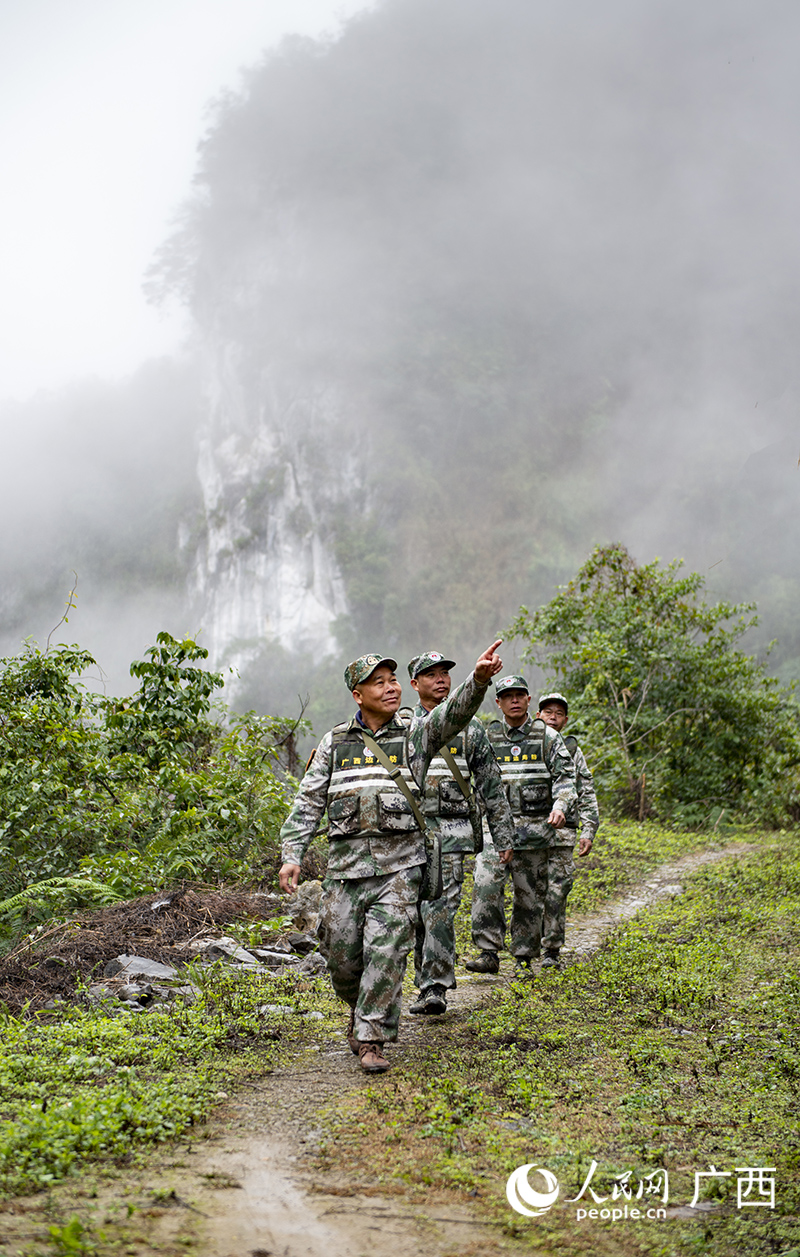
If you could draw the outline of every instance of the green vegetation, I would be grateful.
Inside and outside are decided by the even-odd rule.
[[[653,907],[615,933],[591,959],[533,982],[511,982],[496,989],[487,1007],[442,1027],[433,1045],[393,1077],[392,1087],[371,1087],[350,1127],[333,1118],[327,1154],[357,1174],[380,1163],[384,1180],[477,1195],[508,1232],[548,1251],[572,1251],[567,1244],[579,1242],[573,1204],[594,1159],[599,1164],[591,1184],[600,1196],[611,1197],[614,1181],[630,1170],[633,1189],[651,1172],[668,1171],[670,1205],[688,1205],[694,1193],[694,1175],[714,1166],[732,1176],[701,1180],[700,1199],[720,1201],[721,1212],[656,1224],[626,1220],[624,1230],[596,1220],[583,1236],[594,1252],[755,1257],[786,1252],[800,1241],[797,1167],[800,1162],[796,1117],[800,1086],[800,1044],[796,1016],[800,966],[800,839],[783,835],[751,857],[708,866],[687,879],[685,895]],[[505,1177],[517,1166],[532,1162],[550,1168],[563,1184],[558,1207],[531,1222],[512,1216],[504,1198]],[[735,1167],[775,1166],[776,1208],[737,1208]],[[380,1145],[391,1144],[391,1160],[380,1157]]]
[[[185,977],[194,985],[196,1002],[187,1003],[181,998],[139,1016],[115,1001],[107,1006],[65,1008],[32,1020],[5,1018],[0,1043],[0,1196],[49,1187],[88,1160],[113,1160],[145,1146],[172,1138],[203,1119],[219,1098],[220,1088],[248,1070],[268,1071],[281,1054],[281,1032],[291,1027],[291,1051],[308,1041],[310,1023],[302,1021],[304,1011],[339,1012],[326,981],[256,974],[220,964],[205,968],[191,967]],[[287,1008],[285,1017],[260,1011],[266,1003]]]
[[[794,695],[765,673],[762,664],[736,646],[755,621],[753,604],[706,603],[699,597],[705,583],[698,573],[681,576],[677,560],[661,570],[658,561],[640,567],[620,544],[596,549],[577,574],[552,601],[532,614],[522,607],[511,633],[528,641],[524,657],[545,667],[570,696],[572,725],[581,729],[586,753],[604,802],[625,814],[656,815],[693,828],[716,824],[724,813],[750,817],[760,824],[779,825],[797,819],[800,808],[800,732]]]
[[[610,899],[622,894],[660,866],[692,853],[718,850],[733,842],[750,843],[761,838],[745,827],[720,824],[719,829],[697,832],[668,828],[651,821],[640,823],[622,820],[603,823],[589,855],[575,860],[576,868],[575,882],[568,901],[570,915],[595,911]],[[461,955],[471,954],[470,924],[472,873],[469,869],[465,874],[465,889],[456,919],[457,949]],[[510,889],[507,891],[510,912]]]
[[[161,632],[155,645],[130,670],[140,681],[139,689],[127,700],[102,699],[85,691],[78,678],[94,661],[87,651],[62,645],[42,651],[30,643],[21,655],[0,661],[0,890],[0,916],[13,925],[80,902],[104,902],[145,893],[181,879],[253,882],[277,859],[276,836],[288,805],[290,787],[281,771],[281,755],[292,750],[297,724],[251,712],[228,717],[211,711],[211,701],[223,678],[199,665],[208,652],[189,639],[178,641]]]

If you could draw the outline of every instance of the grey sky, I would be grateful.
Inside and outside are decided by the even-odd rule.
[[[0,209],[0,398],[22,397],[84,375],[112,376],[129,372],[147,355],[173,351],[182,336],[181,316],[152,310],[141,295],[141,278],[190,184],[207,102],[225,87],[237,87],[239,68],[252,63],[287,32],[316,36],[337,29],[341,19],[369,6],[368,0],[23,0],[0,0],[0,167],[4,173]]]

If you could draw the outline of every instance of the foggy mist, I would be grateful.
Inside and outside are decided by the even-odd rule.
[[[203,630],[216,662],[231,661],[243,670],[242,700],[277,707],[316,684],[324,711],[342,704],[333,686],[342,658],[366,649],[457,651],[465,667],[520,605],[546,601],[597,542],[620,539],[643,561],[680,556],[707,576],[714,595],[760,601],[760,646],[779,635],[774,664],[785,678],[800,676],[797,381],[800,86],[796,69],[800,11],[790,3],[542,3],[529,0],[388,0],[350,21],[335,41],[292,40],[253,66],[242,92],[224,98],[201,145],[195,188],[148,281],[152,293],[178,295],[192,313],[195,343],[189,362],[154,366],[117,391],[98,385],[3,415],[7,465],[3,539],[5,640],[42,622],[73,567],[86,569],[91,605],[120,606],[120,622],[155,604],[182,618],[169,631]],[[91,645],[89,628],[76,617],[74,636]]]

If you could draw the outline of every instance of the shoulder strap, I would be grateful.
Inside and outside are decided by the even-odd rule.
[[[470,802],[472,794],[469,784],[465,779],[459,768],[455,759],[448,747],[442,746],[438,753],[446,762],[451,773],[458,785],[466,801]],[[464,750],[466,754],[466,737]]]
[[[424,834],[426,827],[424,818],[417,801],[402,774],[401,765],[393,766],[386,754],[373,737],[365,728],[361,732],[365,744],[373,753],[404,795],[411,808],[420,829]]]

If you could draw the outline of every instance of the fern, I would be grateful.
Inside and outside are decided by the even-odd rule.
[[[51,901],[56,901],[52,906],[65,906],[69,900],[77,898],[102,903],[116,902],[123,897],[105,883],[94,879],[78,877],[55,877],[30,885],[14,896],[0,902],[0,918],[16,915],[28,905]]]

